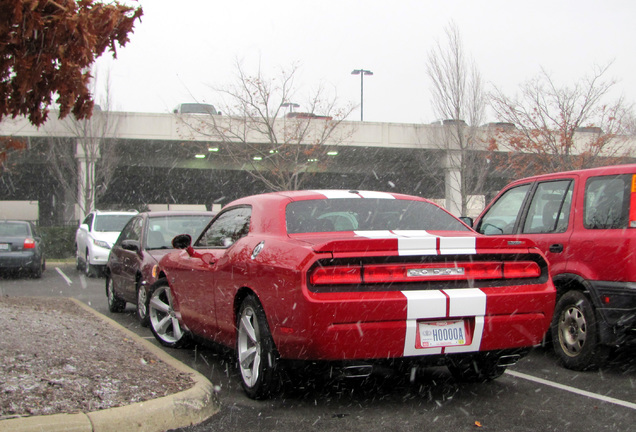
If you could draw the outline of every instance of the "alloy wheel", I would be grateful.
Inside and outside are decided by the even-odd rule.
[[[576,307],[572,306],[563,312],[559,323],[559,340],[564,350],[568,355],[575,356],[580,353],[587,338],[587,325],[582,311]]]
[[[176,316],[173,306],[172,294],[170,288],[167,283],[160,285],[153,290],[148,305],[148,314],[150,321],[152,331],[159,340],[159,341],[168,346],[175,346],[184,338],[185,334]]]
[[[260,331],[258,321],[255,317],[255,313],[253,309],[248,306],[243,311],[239,321],[237,349],[238,353],[239,366],[244,382],[248,387],[252,387],[257,383],[259,376],[259,368],[261,360],[261,352]]]

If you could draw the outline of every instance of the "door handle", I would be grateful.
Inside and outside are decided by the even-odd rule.
[[[549,246],[549,251],[552,253],[559,253],[563,252],[564,249],[563,244],[553,244]]]

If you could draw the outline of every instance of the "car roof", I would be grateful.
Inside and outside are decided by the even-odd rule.
[[[14,220],[0,219],[0,223],[7,223],[20,224],[24,224],[31,225],[32,223],[33,222],[22,220]]]
[[[174,210],[174,211],[171,210],[167,211],[155,211],[143,212],[139,215],[144,215],[150,218],[155,217],[185,216],[212,216],[216,215],[216,212],[208,211],[196,211]]]
[[[228,206],[250,202],[254,200],[287,200],[292,201],[310,199],[327,199],[356,198],[410,199],[424,201],[429,201],[424,198],[410,195],[395,193],[377,191],[342,189],[318,189],[314,190],[281,191],[265,193],[257,195],[253,195],[238,199],[228,204]]]
[[[271,233],[286,234],[285,219],[284,213],[287,204],[297,201],[310,200],[326,200],[330,199],[355,198],[371,199],[375,198],[386,199],[402,199],[426,202],[430,201],[420,197],[402,194],[375,191],[357,190],[335,190],[305,190],[272,192],[244,197],[231,202],[225,206],[224,210],[234,207],[245,206],[251,206],[254,213],[260,216],[252,219],[250,230],[261,233],[267,232]]]
[[[134,211],[108,211],[96,210],[93,212],[97,215],[134,215],[138,214],[138,212],[133,210]]]
[[[632,173],[636,174],[636,164],[622,164],[616,165],[598,167],[578,170],[574,170],[551,173],[532,176],[516,180],[510,183],[527,183],[527,182],[560,177],[571,175],[589,176],[602,175],[615,175],[619,174]]]

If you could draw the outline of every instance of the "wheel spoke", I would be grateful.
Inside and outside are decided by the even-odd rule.
[[[168,327],[172,322],[171,316],[167,315],[166,315],[158,322],[155,328],[156,332],[161,334],[165,334]]]
[[[246,314],[242,317],[241,321],[241,325],[246,334],[249,338],[252,343],[256,343],[257,342],[257,338],[255,330],[252,324],[251,317]]]
[[[257,352],[254,358],[254,361],[252,365],[251,372],[251,385],[255,384],[259,377],[259,372],[261,357],[259,353]]]
[[[173,330],[173,335],[176,340],[180,340],[183,335],[183,333],[180,327],[179,320],[178,322],[177,318],[171,318],[171,319]]]
[[[168,302],[171,306],[173,304],[173,300],[171,291],[169,287],[165,287],[164,291],[167,297]]]
[[[255,361],[255,357],[257,356],[257,350],[256,346],[253,346],[241,352],[240,359],[241,367],[245,368],[249,368],[250,364],[254,361]]]
[[[159,298],[155,296],[153,296],[150,301],[150,303],[151,307],[157,310],[166,314],[170,314],[169,313],[171,309],[170,305],[169,305],[165,303]]]

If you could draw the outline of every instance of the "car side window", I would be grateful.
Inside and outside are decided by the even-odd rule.
[[[199,247],[224,248],[229,247],[242,237],[248,234],[250,225],[251,211],[251,207],[240,207],[225,211],[219,215],[203,234],[195,246]]]
[[[117,241],[118,246],[125,240],[133,240],[140,241],[141,237],[142,227],[142,217],[136,217],[129,221],[122,231]]]
[[[584,218],[584,227],[588,229],[618,229],[627,228],[628,225],[631,181],[631,175],[619,175],[615,176],[599,176],[588,179],[585,189]]]
[[[572,180],[568,180],[550,181],[539,183],[532,199],[523,228],[522,233],[556,233],[565,232],[567,229],[572,198]]]
[[[525,184],[510,189],[500,196],[498,200],[493,204],[480,221],[477,231],[483,234],[490,235],[512,234],[516,222],[520,214],[525,199],[531,185]]]
[[[94,214],[92,213],[88,214],[82,223],[88,225],[90,231],[93,218]]]

